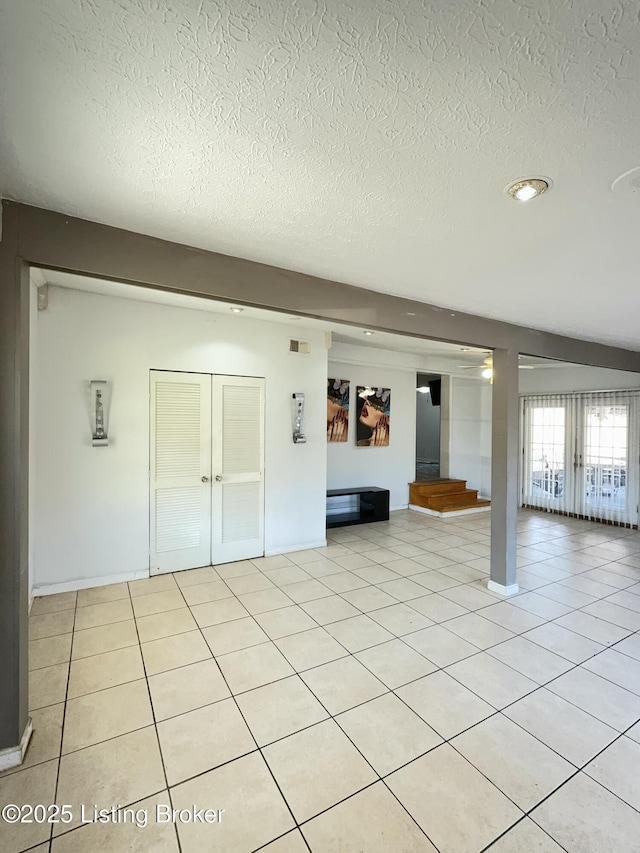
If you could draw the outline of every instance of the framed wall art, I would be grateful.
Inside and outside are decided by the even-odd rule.
[[[391,391],[387,388],[379,388],[368,386],[357,386],[356,409],[357,418],[356,435],[357,446],[369,447],[376,446],[389,446],[390,418],[390,403]]]
[[[349,400],[350,384],[348,380],[328,378],[327,383],[327,442],[346,442],[348,435],[349,413]]]

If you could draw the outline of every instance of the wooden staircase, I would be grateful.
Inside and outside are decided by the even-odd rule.
[[[477,490],[467,489],[465,480],[443,478],[434,480],[409,483],[409,506],[424,509],[433,514],[441,516],[462,511],[469,512],[475,510],[482,510],[490,507],[490,501],[479,499]]]

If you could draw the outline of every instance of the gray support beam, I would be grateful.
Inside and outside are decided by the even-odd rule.
[[[514,349],[522,353],[607,368],[640,372],[640,353],[554,334],[447,309],[297,272],[203,250],[17,203],[3,201],[4,218],[18,219],[20,254],[29,264],[220,300],[419,337],[490,348]]]
[[[489,588],[504,595],[515,594],[518,590],[516,571],[517,541],[519,431],[518,352],[513,350],[495,349],[493,355],[492,436],[491,526],[491,552]]]
[[[17,222],[11,219],[4,222],[0,252],[0,574],[0,769],[20,762],[30,733],[28,710],[28,463],[29,289],[28,269],[17,255]]]

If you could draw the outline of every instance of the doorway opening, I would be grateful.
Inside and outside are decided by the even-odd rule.
[[[416,482],[420,482],[438,479],[440,475],[440,448],[441,414],[440,402],[441,386],[441,375],[418,373],[416,377],[416,465],[415,478]]]

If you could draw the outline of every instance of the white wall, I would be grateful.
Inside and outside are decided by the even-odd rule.
[[[325,393],[328,358],[323,333],[288,325],[256,321],[244,316],[214,314],[57,288],[49,288],[49,309],[37,313],[37,378],[38,416],[35,432],[35,587],[74,581],[83,581],[149,571],[149,369],[266,376],[265,479],[265,551],[271,553],[318,545],[325,540],[326,449]],[[110,445],[105,448],[93,448],[86,399],[89,380],[102,378],[113,383],[109,419]],[[306,445],[292,444],[291,394],[306,392]],[[288,353],[289,337],[303,337],[311,342],[311,356]]]
[[[408,506],[408,483],[415,480],[416,391],[416,370],[410,366],[412,357],[406,356],[407,367],[387,366],[391,353],[367,347],[360,347],[343,344],[334,344],[329,354],[329,377],[350,380],[350,417],[348,441],[343,443],[328,443],[327,448],[327,488],[342,488],[356,486],[375,486],[390,489],[390,508],[395,509]],[[391,388],[390,443],[388,447],[356,447],[355,393],[357,385]]]
[[[541,368],[519,371],[519,394],[567,393],[585,391],[640,389],[640,374],[585,366],[576,366]]]
[[[448,453],[448,473],[442,475],[457,479],[465,479],[469,488],[478,490],[480,497],[490,497],[491,489],[491,418],[492,392],[490,383],[486,380],[468,379],[453,376],[451,380],[448,402],[443,394],[443,419],[445,415],[444,407],[448,405],[448,423],[450,435]]]

